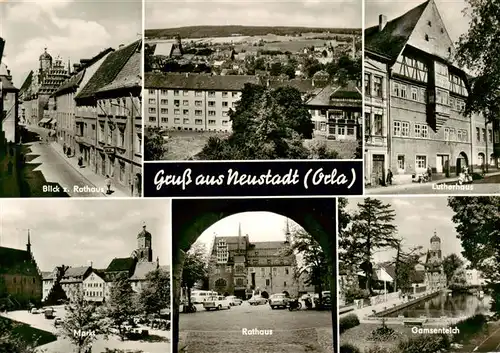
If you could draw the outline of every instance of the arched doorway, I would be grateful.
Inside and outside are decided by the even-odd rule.
[[[485,159],[485,154],[481,152],[479,153],[478,154],[478,160],[477,164],[479,167],[483,167],[485,165],[486,157]]]
[[[458,156],[456,160],[456,173],[457,175],[461,172],[464,167],[468,167],[469,165],[469,163],[468,158],[466,153],[462,151]]]
[[[337,208],[335,199],[215,199],[193,200],[172,200],[172,237],[173,295],[173,321],[172,334],[173,352],[178,352],[179,336],[179,311],[182,273],[185,254],[205,230],[217,222],[229,216],[246,212],[271,212],[289,218],[298,224],[318,242],[327,255],[332,266],[333,272],[330,279],[330,291],[336,294],[336,212]],[[337,307],[333,305],[331,313],[333,344],[337,346],[336,328],[337,324]]]

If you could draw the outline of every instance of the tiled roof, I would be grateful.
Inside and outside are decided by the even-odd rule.
[[[109,84],[101,88],[99,91],[100,92],[110,91],[125,88],[138,87],[142,87],[141,69],[142,63],[142,54],[140,51],[136,51],[129,59],[120,72],[113,81]]]
[[[2,83],[2,89],[6,91],[19,91],[13,84],[6,76],[0,76],[0,80]]]
[[[336,87],[329,85],[321,90],[310,99],[307,103],[307,105],[316,106],[348,106],[359,105],[361,108],[362,100],[362,96],[361,92],[357,86],[356,86],[355,82],[351,81],[347,85],[340,87]],[[355,102],[359,100],[359,103]],[[349,102],[352,100],[354,102]]]
[[[272,80],[273,79],[269,80],[269,87],[275,89],[275,88],[284,87],[291,87],[296,88],[299,92],[303,93],[307,93],[312,91],[315,89],[314,84],[312,79],[300,79],[282,80],[278,79]]]
[[[259,249],[275,249],[284,247],[285,245],[284,241],[269,241],[265,242],[252,242],[251,244],[254,246],[252,250]]]
[[[415,27],[423,12],[431,0],[429,0],[416,7],[399,17],[391,21],[388,21],[382,31],[379,31],[379,25],[365,29],[365,48],[368,50],[387,57],[393,61],[395,61],[403,49]]]
[[[133,268],[135,264],[135,259],[131,257],[126,257],[128,258],[114,258],[109,265],[106,270],[106,272],[125,271],[131,271]]]
[[[63,94],[69,90],[73,89],[74,88],[76,89],[82,80],[84,76],[86,70],[82,70],[68,79],[54,92],[53,96],[58,96]]]
[[[388,275],[392,278],[395,279],[396,277],[395,268],[394,264],[387,262],[382,263],[378,264],[378,267],[383,268]]]
[[[90,79],[85,86],[75,98],[76,101],[93,100],[96,92],[113,81],[117,76],[133,54],[134,54],[141,45],[142,40],[139,40],[123,48],[109,54],[104,61],[96,71],[94,75]]]
[[[68,268],[63,276],[63,278],[77,277],[84,276],[86,272],[90,269],[90,266],[83,266],[79,267],[72,267]]]
[[[151,88],[162,89],[175,89],[198,90],[231,91],[239,91],[243,89],[246,84],[260,84],[259,80],[256,76],[240,75],[221,76],[217,75],[197,74],[163,73],[146,73],[145,78],[144,87],[147,89]]]
[[[47,279],[53,279],[55,278],[54,273],[53,271],[43,271],[42,270],[41,275],[44,280]]]
[[[146,279],[146,275],[153,271],[157,270],[157,263],[155,262],[138,262],[135,269],[134,273],[130,279],[133,280],[144,280]]]
[[[30,255],[27,251],[23,250],[8,248],[4,247],[0,247],[0,274],[20,274],[33,275],[37,273],[36,267],[33,263]]]
[[[31,85],[33,77],[33,71],[30,71],[30,72],[23,83],[20,89],[21,93],[27,90]]]

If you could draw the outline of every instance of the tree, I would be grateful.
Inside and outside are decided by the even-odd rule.
[[[468,98],[465,110],[465,114],[482,113],[490,120],[499,114],[498,102],[500,99],[500,63],[498,59],[500,51],[500,28],[498,20],[500,17],[500,7],[498,1],[484,0],[466,0],[468,6],[467,13],[471,18],[469,25],[468,32],[464,34],[460,37],[455,55],[456,59],[460,65],[473,70],[476,77],[472,86]]]
[[[145,135],[144,148],[144,155],[145,153],[144,159],[148,161],[162,160],[165,154],[168,150],[165,144],[165,141],[160,133],[160,129],[155,127],[156,128],[148,128]]]
[[[141,310],[148,314],[160,314],[161,309],[170,308],[170,273],[159,268],[146,275],[146,283],[139,294],[139,298],[138,299]]]
[[[454,221],[458,239],[460,239],[463,250],[462,255],[471,263],[471,267],[480,271],[493,291],[492,298],[493,296],[492,310],[500,312],[500,229],[500,197],[449,197],[448,204],[454,213],[452,220]]]
[[[281,69],[282,74],[286,75],[290,79],[294,79],[296,76],[296,70],[294,66],[290,64],[286,64],[288,65],[283,66],[282,71]]]
[[[407,251],[402,251],[402,241],[399,239],[395,241],[395,247],[397,251],[396,256],[393,263],[395,267],[394,292],[399,288],[405,289],[411,287],[413,277],[416,272],[415,267],[418,263],[420,258],[424,253],[422,251],[422,246],[412,247]]]
[[[448,283],[450,282],[452,277],[455,273],[457,269],[461,268],[463,265],[463,260],[459,258],[456,254],[450,254],[443,259],[443,264],[444,272],[446,276],[447,282]]]
[[[120,275],[112,282],[111,286],[109,299],[105,305],[105,311],[106,315],[111,321],[111,326],[118,330],[120,338],[123,340],[125,338],[125,334],[123,325],[131,319],[137,312],[134,298],[135,294],[126,275]]]
[[[329,258],[320,245],[311,235],[301,228],[296,228],[291,231],[290,243],[279,253],[283,257],[288,257],[297,255],[301,256],[301,264],[297,264],[297,269],[295,277],[298,278],[305,276],[305,284],[314,286],[318,289],[320,303],[322,300],[322,292],[324,288],[329,286],[329,280],[333,275],[333,269]]]
[[[27,342],[27,340],[22,338],[20,334],[16,334],[15,332],[17,324],[13,321],[0,317],[0,353],[42,353],[47,351],[38,349],[37,348],[37,341],[33,342]]]
[[[280,76],[282,72],[283,67],[281,63],[282,62],[275,62],[271,64],[270,69],[270,75],[273,76]]]
[[[92,342],[96,340],[98,335],[104,335],[105,338],[108,333],[108,325],[101,311],[93,304],[85,300],[83,291],[78,288],[74,293],[71,303],[65,306],[66,314],[59,333],[63,337],[69,340],[76,348],[78,353],[84,353],[92,344]]]
[[[349,225],[349,229],[344,232],[339,240],[339,244],[341,255],[339,254],[347,266],[358,267],[364,272],[366,280],[366,290],[373,294],[372,287],[373,267],[372,258],[375,251],[391,247],[394,248],[397,243],[395,236],[397,229],[392,223],[395,217],[395,213],[390,204],[384,204],[380,199],[365,198],[363,203],[358,203],[358,211],[352,216],[352,220]]]
[[[225,140],[215,138],[209,140],[198,157],[207,160],[229,159],[236,160],[275,159],[306,159],[310,153],[303,145],[303,139],[308,139],[312,137],[313,125],[309,111],[303,102],[299,91],[290,87],[271,89],[258,85],[245,85],[240,101],[236,103],[236,109],[230,111],[230,117],[232,121],[232,134]]]
[[[450,279],[449,286],[450,289],[456,291],[462,291],[467,288],[467,279],[465,270],[464,266],[456,269]]]
[[[306,74],[309,78],[312,78],[316,72],[323,70],[323,66],[317,59],[313,58],[307,58],[304,63],[303,65],[303,69]]]
[[[209,271],[208,260],[206,254],[206,248],[202,245],[196,242],[186,254],[184,262],[182,275],[181,286],[187,289],[188,304],[191,305],[191,290],[197,282],[204,280],[209,275]]]

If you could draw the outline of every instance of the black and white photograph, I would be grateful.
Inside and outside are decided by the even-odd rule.
[[[335,199],[302,200],[298,199],[229,199],[180,200],[174,199],[172,203],[172,236],[173,296],[173,352],[205,353],[242,352],[294,353],[305,352],[325,353],[334,351],[337,319],[335,288]]]
[[[500,142],[498,81],[500,77],[498,65],[499,30],[496,24],[498,13],[497,3],[492,1],[456,0],[442,0],[391,2],[367,0],[365,4],[364,57],[364,95],[365,140],[364,149],[366,194],[490,194],[500,192]]]
[[[435,196],[387,198],[358,198],[340,199],[339,204],[338,234],[339,242],[339,273],[338,280],[340,353],[464,352],[498,352],[500,348],[500,281],[498,237],[500,216],[500,197]]]
[[[362,0],[326,1],[245,1],[225,2],[216,0],[164,2],[145,0],[145,69],[144,87],[145,161],[178,160],[267,160],[290,159],[362,159],[362,119],[361,64]]]
[[[141,101],[142,83],[142,0],[109,0],[101,2],[90,0],[53,0],[33,1],[0,1],[0,105],[3,114],[0,126],[0,197],[139,197],[142,192],[142,107]]]
[[[40,200],[13,199],[0,201],[0,351],[8,353],[164,353],[170,351],[171,295],[170,275],[171,243],[170,200]]]

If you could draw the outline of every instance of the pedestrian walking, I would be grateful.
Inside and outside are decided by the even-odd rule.
[[[388,168],[387,179],[387,183],[388,185],[392,185],[393,174],[391,170],[389,169]]]
[[[66,154],[67,150],[67,146],[65,142],[63,145],[63,153]]]
[[[111,177],[110,179],[109,175],[106,175],[105,183],[106,187],[107,191],[106,189],[106,194],[109,195],[112,193],[111,186]]]

